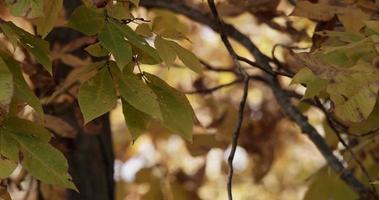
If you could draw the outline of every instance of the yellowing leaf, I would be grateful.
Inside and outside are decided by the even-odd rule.
[[[360,134],[367,133],[371,131],[377,130],[379,127],[379,122],[378,124],[379,118],[379,103],[377,102],[375,107],[374,108],[374,109],[368,117],[367,119],[359,123],[355,123],[350,126],[349,128],[349,132],[356,134]]]
[[[111,52],[115,59],[118,66],[121,70],[132,60],[132,49],[130,45],[124,38],[124,36],[117,26],[113,23],[110,23],[108,21],[100,32],[98,36],[98,38],[100,42],[104,48]]]
[[[157,95],[162,115],[162,122],[164,126],[165,126],[175,133],[180,135],[187,140],[192,141],[193,117],[193,111],[191,106],[188,100],[185,95],[178,91],[173,88],[159,78],[149,73],[144,73],[148,80],[148,84],[155,93]]]
[[[324,167],[312,177],[311,183],[304,197],[304,200],[309,200],[334,199],[353,200],[357,198],[357,195],[340,179],[338,175]]]
[[[87,35],[94,35],[98,33],[103,27],[105,22],[105,17],[103,13],[97,10],[82,5],[75,9],[75,10],[72,14],[69,20],[68,26],[83,33]]]
[[[365,26],[364,21],[368,20],[370,17],[370,15],[368,13],[364,12],[361,10],[356,8],[354,9],[345,8],[343,9],[339,9],[343,12],[340,14],[338,14],[338,18],[344,26],[345,27],[347,31],[356,32],[357,32],[362,28]]]
[[[44,0],[44,16],[37,19],[36,23],[37,29],[38,34],[42,36],[43,38],[47,36],[47,35],[53,28],[63,7],[63,0]]]
[[[109,111],[116,106],[117,96],[115,88],[112,80],[111,75],[108,70],[107,67],[103,67],[96,75],[83,84],[80,88],[78,99],[81,110],[82,111],[85,123],[87,123],[92,120],[104,114]]]
[[[298,1],[295,8],[291,15],[295,16],[306,17],[315,20],[323,21],[327,21],[333,18],[337,12],[339,8],[340,7],[334,6],[332,6],[325,3],[312,3],[308,1]]]

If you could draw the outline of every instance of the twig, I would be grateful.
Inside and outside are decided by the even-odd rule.
[[[214,92],[220,89],[234,85],[238,83],[244,82],[243,81],[243,79],[237,79],[233,81],[228,83],[219,85],[214,87],[202,89],[194,91],[186,92],[184,93],[189,94],[209,94]]]
[[[216,21],[220,31],[219,33],[222,40],[229,53],[232,58],[234,63],[237,67],[241,76],[243,77],[244,85],[243,96],[241,102],[240,101],[238,120],[235,129],[233,133],[232,145],[230,153],[228,159],[229,170],[227,184],[228,198],[231,200],[233,199],[232,190],[232,182],[234,170],[233,165],[233,161],[238,143],[238,140],[243,120],[244,112],[245,107],[248,94],[249,82],[249,77],[248,73],[244,70],[239,62],[239,58],[231,45],[225,32],[223,23],[219,16],[217,9],[215,5],[214,0],[208,0],[208,4],[213,15]]]
[[[233,164],[233,162],[237,147],[241,128],[243,123],[244,111],[246,104],[248,94],[249,82],[250,79],[246,78],[248,79],[244,79],[244,87],[243,94],[239,107],[238,121],[233,133],[232,144],[231,150],[228,159],[228,163],[229,169],[227,183],[227,188],[228,196],[229,200],[233,200],[232,189],[232,183],[234,171]]]

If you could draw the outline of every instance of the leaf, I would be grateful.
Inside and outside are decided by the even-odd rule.
[[[18,162],[19,160],[19,146],[16,141],[7,135],[3,133],[2,127],[0,127],[0,155],[5,157],[6,158],[15,162]]]
[[[12,15],[17,16],[23,16],[27,14],[29,16],[27,17],[33,18],[41,16],[43,16],[43,7],[44,1],[42,0],[18,0],[16,1],[7,1],[10,7],[10,12],[11,10]]]
[[[304,197],[304,200],[318,200],[336,199],[353,200],[357,198],[357,195],[340,179],[338,175],[324,167],[318,172],[313,176],[311,184]]]
[[[36,137],[42,141],[48,143],[50,140],[52,136],[50,132],[43,127],[39,125],[35,122],[31,122],[31,121],[15,117],[9,117],[11,118],[7,118],[2,122],[8,126],[11,126],[13,131],[18,132],[26,132]]]
[[[191,106],[186,96],[170,86],[159,78],[149,73],[144,73],[148,80],[148,84],[155,93],[157,95],[163,119],[162,118],[162,123],[168,128],[176,133],[180,134],[181,136],[190,141],[192,141],[193,117],[193,111]]]
[[[129,9],[129,5],[128,4],[118,3],[116,4],[114,4],[109,7],[108,6],[107,13],[108,15],[116,19],[122,20],[124,19],[128,19],[132,18],[132,14],[131,16]]]
[[[371,131],[377,130],[379,127],[379,122],[378,124],[379,118],[379,102],[377,101],[376,105],[371,113],[366,120],[363,121],[359,123],[355,123],[350,126],[349,128],[349,132],[356,134],[360,134],[367,133]]]
[[[82,5],[82,6],[77,7],[72,14],[69,20],[68,26],[89,36],[97,34],[103,27],[105,22],[105,17],[103,13],[97,10]]]
[[[134,47],[139,51],[139,56],[143,57],[142,58],[141,61],[146,61],[143,63],[150,64],[157,64],[161,61],[159,56],[156,50],[150,46],[147,42],[128,26],[119,23],[114,21],[110,22],[114,24],[114,26],[118,28],[133,46]]]
[[[303,97],[303,99],[307,99],[312,98],[316,96],[322,91],[326,89],[328,82],[327,80],[324,80],[317,77],[313,74],[311,70],[307,68],[302,68],[293,78],[291,84],[297,84],[301,83],[306,85],[307,87],[306,91]]]
[[[0,179],[4,179],[11,175],[12,171],[13,172],[17,166],[17,164],[16,163],[11,161],[7,159],[1,158],[0,156]]]
[[[104,48],[111,52],[115,59],[118,66],[121,70],[132,60],[132,49],[129,43],[125,40],[123,35],[117,26],[113,23],[107,22],[101,31],[98,36],[98,38]]]
[[[364,21],[371,19],[370,18],[370,14],[366,13],[368,12],[364,12],[360,9],[356,8],[344,8],[338,10],[343,11],[338,14],[338,19],[339,19],[347,31],[355,32],[359,32],[359,30],[365,26]]]
[[[15,50],[19,41],[19,39],[17,35],[12,29],[13,28],[9,27],[6,23],[0,23],[0,27],[5,36],[7,37],[12,44],[13,46],[13,50]]]
[[[35,96],[34,92],[30,89],[23,76],[21,70],[21,68],[18,63],[8,56],[4,55],[5,54],[0,54],[7,65],[9,70],[12,74],[13,75],[14,93],[14,97],[25,102],[31,106],[36,112],[42,116],[43,116],[44,113],[41,105],[39,99]]]
[[[17,36],[21,45],[31,54],[35,57],[38,62],[51,74],[52,72],[52,63],[49,57],[49,44],[47,41],[40,39],[18,27],[11,22],[7,22],[2,24],[4,25],[2,26],[6,26],[14,32]]]
[[[200,73],[202,72],[202,69],[201,64],[198,58],[190,51],[180,46],[179,44],[175,43],[175,44],[173,47],[175,50],[179,59],[183,62],[183,64],[195,72]]]
[[[44,16],[37,19],[36,18],[36,22],[37,30],[38,34],[42,36],[44,39],[47,35],[53,28],[63,7],[63,0],[44,0]]]
[[[375,32],[377,33],[375,34],[379,34],[379,21],[375,20],[369,20],[365,21],[365,23],[366,27],[374,31]]]
[[[128,128],[132,136],[133,140],[137,139],[146,129],[151,119],[152,118],[148,115],[140,111],[135,108],[122,98],[122,105],[124,117]]]
[[[125,73],[122,75],[121,71],[117,68],[113,62],[110,65],[112,74],[115,79],[116,83],[117,83],[119,92],[123,99],[135,108],[141,111],[158,119],[162,119],[162,116],[159,104],[158,103],[156,94],[145,84],[135,75],[131,73]]]
[[[116,106],[117,96],[115,88],[110,74],[108,71],[107,67],[103,67],[97,74],[82,85],[79,92],[78,99],[80,108],[83,114],[85,124],[94,119],[104,114],[109,111]]]
[[[135,31],[136,33],[145,37],[152,37],[153,35],[153,33],[151,29],[147,23],[141,23],[143,24],[139,24],[136,29]]]
[[[14,124],[5,122],[2,126],[0,130],[0,134],[10,138],[17,142],[21,152],[23,153],[23,159],[21,162],[22,165],[30,174],[38,179],[47,183],[65,187],[67,188],[76,189],[75,185],[72,183],[70,175],[67,173],[68,169],[68,165],[66,160],[62,153],[53,147],[48,143],[35,136],[34,134],[29,134],[30,129],[28,132],[24,132],[24,130],[20,130],[18,126],[23,126],[23,124]],[[39,129],[43,129],[41,126]]]
[[[375,84],[369,85],[368,87],[364,87],[352,96],[345,102],[342,104],[336,105],[335,110],[336,115],[340,118],[345,121],[354,122],[360,122],[367,119],[374,107],[376,102],[376,98],[378,93],[379,88],[379,84],[377,83]],[[334,91],[328,90],[330,91],[328,92],[336,92]]]
[[[312,3],[308,1],[298,1],[295,8],[291,14],[293,16],[307,17],[308,18],[321,21],[328,21],[332,19],[338,11],[339,7],[329,5],[323,2],[319,3]]]
[[[86,51],[91,55],[95,57],[101,57],[106,56],[110,53],[99,44],[101,43],[95,43],[97,44],[93,44],[85,48],[85,52]]]
[[[8,67],[2,58],[0,56],[0,105],[9,105],[13,96],[13,78],[11,73],[8,69]]]
[[[175,42],[163,39],[162,37],[158,36],[157,36],[155,40],[155,46],[159,54],[159,55],[166,64],[166,65],[171,66],[174,62],[177,56],[174,48],[173,47],[175,44]]]

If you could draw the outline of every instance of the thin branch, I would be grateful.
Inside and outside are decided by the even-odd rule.
[[[186,92],[184,93],[189,94],[210,94],[216,91],[226,87],[229,87],[238,83],[244,82],[243,81],[243,79],[237,79],[233,81],[228,83],[219,85],[214,87],[202,89],[194,91]]]
[[[233,133],[232,145],[230,153],[228,159],[229,171],[228,175],[227,186],[228,196],[229,200],[233,200],[232,189],[232,182],[234,170],[233,165],[233,161],[238,143],[238,139],[240,134],[241,127],[243,122],[244,110],[248,94],[249,83],[249,79],[248,74],[242,67],[240,63],[237,55],[228,39],[228,37],[225,32],[224,28],[224,24],[220,18],[217,9],[215,5],[214,0],[208,0],[208,4],[210,8],[212,14],[218,26],[220,31],[219,33],[222,40],[229,53],[238,69],[240,74],[243,78],[244,84],[243,96],[239,108],[239,112],[237,124]]]

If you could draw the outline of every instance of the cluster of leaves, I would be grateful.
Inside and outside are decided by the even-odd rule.
[[[103,8],[97,8],[92,1],[84,1],[84,5],[80,6],[72,13],[67,26],[89,36],[95,37],[98,42],[87,47],[86,50],[90,55],[104,61],[93,63],[80,69],[82,77],[78,77],[82,84],[79,91],[78,100],[85,124],[89,122],[114,108],[120,97],[124,114],[128,128],[135,139],[141,134],[152,120],[156,120],[173,132],[179,134],[188,140],[192,141],[193,117],[193,110],[186,96],[169,85],[163,80],[152,74],[141,71],[139,64],[157,65],[163,63],[170,67],[178,56],[184,65],[197,73],[201,73],[200,62],[192,52],[182,47],[175,40],[185,39],[185,25],[178,23],[176,16],[165,12],[157,11],[152,26],[143,19],[135,18],[130,12],[130,8],[138,5],[138,1],[111,3]],[[51,133],[38,123],[19,118],[19,111],[27,104],[35,110],[39,118],[43,119],[44,114],[40,101],[29,87],[23,76],[20,65],[12,56],[8,49],[3,48],[0,52],[0,106],[1,110],[0,135],[0,179],[7,177],[14,171],[18,163],[34,177],[44,182],[73,189],[76,188],[67,172],[68,168],[67,162],[62,153],[49,144]],[[26,1],[6,1],[13,15],[31,18],[37,28],[37,35],[44,37],[53,29],[62,6],[62,0],[36,0]],[[1,21],[0,26],[1,32],[5,35],[14,48],[22,47],[52,75],[52,61],[49,55],[49,43],[42,39],[20,28],[11,22]],[[134,31],[128,24],[137,21],[143,22]],[[155,48],[150,45],[146,40],[154,40]],[[139,73],[135,73],[134,66],[138,66]]]
[[[342,133],[349,135],[362,136],[376,132],[379,127],[379,104],[378,100],[379,80],[379,50],[378,46],[379,32],[379,23],[374,12],[377,5],[371,1],[346,1],[333,2],[324,1],[317,3],[312,3],[308,1],[300,1],[292,14],[296,16],[306,17],[313,20],[323,22],[326,26],[319,25],[313,37],[314,43],[311,52],[298,53],[294,56],[305,66],[293,78],[292,83],[306,85],[306,90],[303,99],[313,100],[317,98],[330,103],[330,109],[333,119],[345,129]],[[354,199],[354,195],[349,190],[336,176],[324,168],[317,173],[305,199],[333,198],[338,199]],[[373,177],[377,176],[377,171],[371,157],[367,157],[363,162],[368,169],[368,174]],[[334,136],[340,130],[331,130],[327,127],[326,132],[332,132]],[[360,142],[365,143],[369,139],[361,137]],[[367,146],[367,153],[374,148]],[[363,152],[355,148],[351,152]],[[345,160],[351,158],[344,153]]]
[[[293,14],[295,15],[308,17],[312,19],[325,21],[330,20],[336,15],[344,27],[339,27],[334,30],[325,30],[314,33],[325,40],[310,53],[300,53],[295,56],[307,67],[297,73],[293,80],[294,83],[301,83],[306,85],[307,89],[304,98],[312,98],[317,96],[326,99],[330,99],[333,104],[333,110],[337,118],[352,127],[355,132],[360,132],[376,130],[379,126],[375,121],[378,114],[375,108],[379,86],[379,76],[378,62],[379,50],[377,45],[379,37],[379,22],[375,20],[369,20],[370,16],[359,7],[355,8],[348,5],[334,6],[322,3],[314,4],[305,1],[299,3]],[[307,12],[311,7],[315,10],[314,8],[320,8],[318,15],[312,12]],[[344,19],[351,16],[354,20]],[[362,127],[359,131],[357,127]]]

